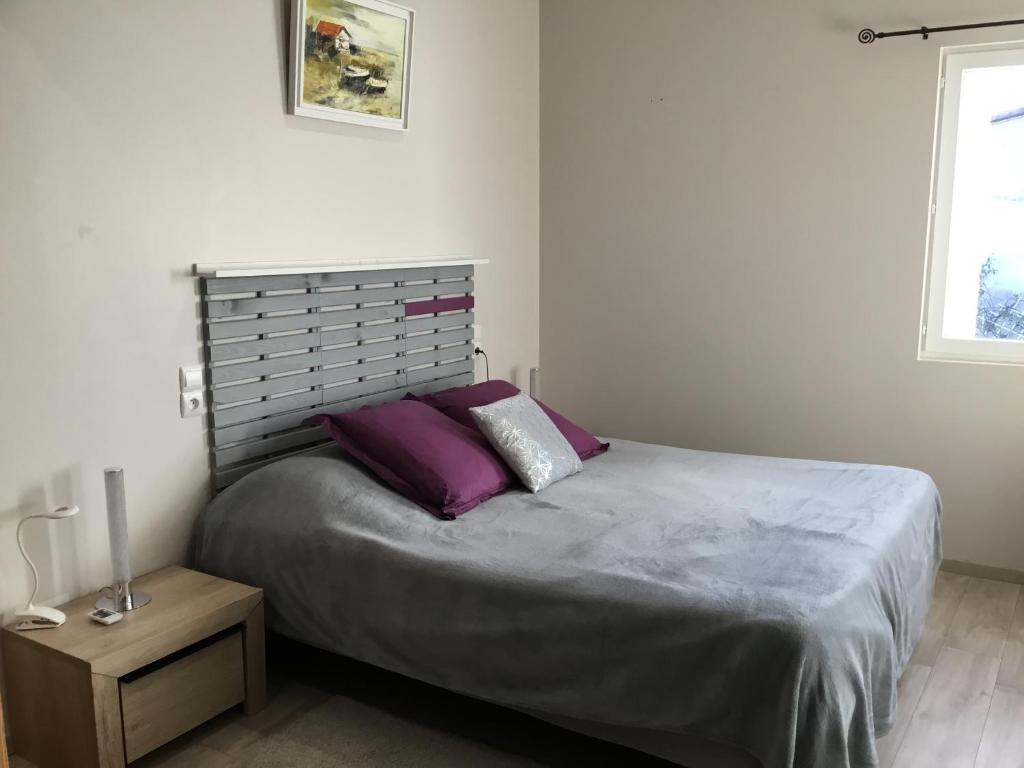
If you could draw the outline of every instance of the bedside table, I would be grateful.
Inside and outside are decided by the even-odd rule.
[[[247,713],[258,711],[265,703],[263,591],[180,567],[170,567],[136,579],[132,585],[151,594],[153,602],[109,626],[98,625],[85,614],[94,608],[96,594],[62,606],[68,622],[59,628],[18,632],[5,627],[2,640],[13,752],[43,768],[120,768],[243,701]]]

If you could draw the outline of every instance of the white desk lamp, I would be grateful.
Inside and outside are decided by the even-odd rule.
[[[59,627],[65,622],[66,617],[64,613],[53,608],[34,605],[39,585],[39,577],[36,567],[25,550],[21,535],[22,526],[28,521],[34,519],[49,519],[56,520],[69,518],[79,513],[79,508],[75,505],[58,507],[47,513],[30,515],[20,520],[16,533],[18,546],[21,554],[31,569],[34,580],[33,592],[26,608],[16,613],[17,624],[15,628],[20,631]]]

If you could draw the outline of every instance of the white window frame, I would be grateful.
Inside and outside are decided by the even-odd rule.
[[[951,339],[942,337],[943,316],[946,300],[946,287],[958,127],[959,123],[962,74],[967,69],[1024,65],[1024,41],[997,45],[944,48],[942,54],[937,116],[931,199],[919,360],[1014,365],[1024,365],[1024,342],[993,339]]]

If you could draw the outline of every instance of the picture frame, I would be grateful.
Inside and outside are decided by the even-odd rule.
[[[400,131],[408,130],[415,11],[385,0],[292,0],[291,37],[292,51],[289,84],[289,110],[293,115]]]

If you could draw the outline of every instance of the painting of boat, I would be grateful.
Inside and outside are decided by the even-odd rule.
[[[343,70],[340,84],[352,88],[359,90],[365,89],[371,73],[369,69],[352,65],[348,65]]]

